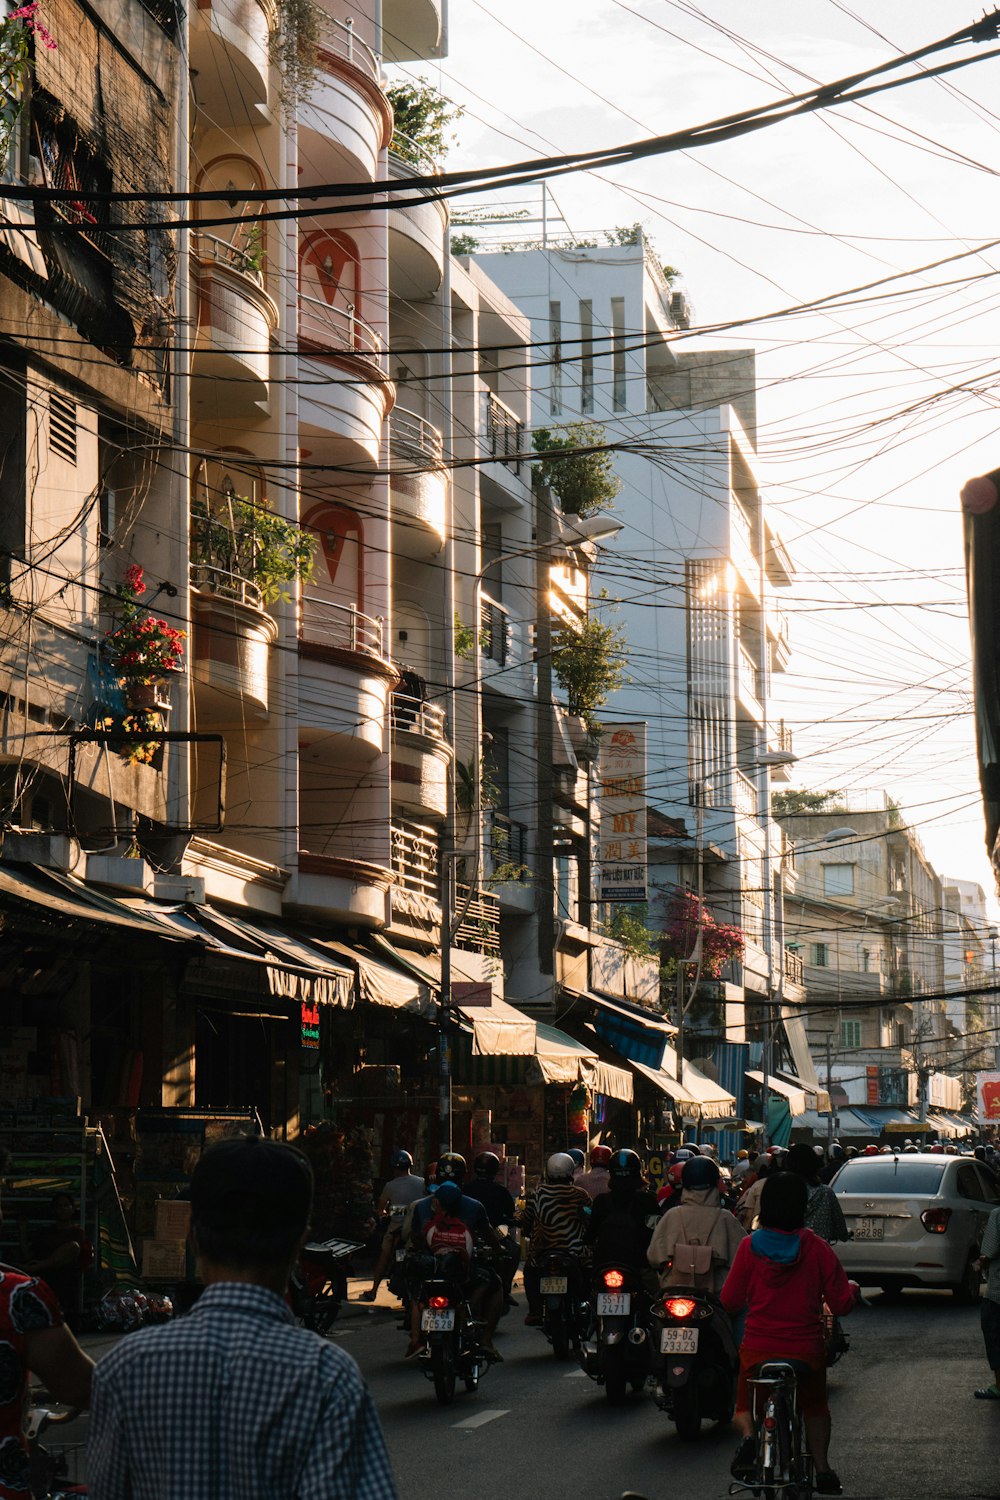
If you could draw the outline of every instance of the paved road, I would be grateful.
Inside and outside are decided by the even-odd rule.
[[[653,1500],[718,1500],[727,1494],[728,1466],[735,1445],[731,1432],[706,1429],[697,1444],[685,1444],[647,1396],[635,1396],[624,1409],[609,1409],[602,1391],[572,1367],[558,1364],[541,1334],[522,1325],[523,1307],[505,1318],[497,1341],[505,1362],[491,1370],[475,1395],[458,1394],[449,1409],[437,1406],[430,1381],[401,1358],[405,1343],[388,1304],[371,1309],[355,1304],[346,1310],[335,1339],[360,1361],[379,1407],[398,1476],[401,1500],[425,1500],[442,1491],[480,1500],[614,1500],[630,1487]],[[835,1461],[849,1496],[862,1500],[991,1500],[1000,1496],[1000,1406],[973,1401],[971,1392],[987,1380],[977,1310],[956,1308],[948,1294],[909,1292],[893,1303],[873,1291],[871,1310],[861,1309],[851,1317],[852,1350],[831,1374]]]

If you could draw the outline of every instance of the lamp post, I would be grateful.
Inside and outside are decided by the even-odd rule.
[[[1000,933],[996,927],[990,927],[987,934],[990,940],[991,956],[991,973],[992,993],[990,1010],[991,1014],[991,1025],[993,1037],[993,1055],[995,1068],[1000,1069],[1000,1002],[997,992],[996,945]]]

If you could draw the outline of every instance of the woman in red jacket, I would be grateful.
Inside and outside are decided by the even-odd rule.
[[[824,1301],[835,1315],[844,1316],[855,1306],[858,1288],[847,1280],[841,1264],[827,1243],[803,1225],[809,1195],[804,1179],[788,1172],[767,1177],[760,1201],[760,1228],[741,1242],[721,1294],[722,1304],[732,1316],[747,1308],[746,1327],[741,1347],[735,1418],[742,1439],[731,1469],[735,1478],[747,1479],[753,1470],[755,1447],[748,1378],[762,1362],[791,1358],[809,1365],[810,1374],[799,1378],[798,1393],[809,1445],[816,1469],[816,1491],[821,1494],[842,1494],[840,1480],[829,1464],[830,1414],[827,1402],[823,1315]]]

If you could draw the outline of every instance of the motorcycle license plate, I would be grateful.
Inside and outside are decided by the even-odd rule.
[[[422,1330],[426,1332],[449,1332],[453,1330],[455,1325],[455,1309],[440,1310],[423,1310],[421,1322]]]
[[[854,1239],[880,1240],[884,1238],[884,1222],[881,1218],[867,1217],[862,1217],[854,1220]]]
[[[542,1295],[565,1295],[568,1291],[568,1276],[547,1276],[540,1278],[540,1291]]]
[[[397,1264],[403,1262],[406,1257],[406,1249],[397,1249],[395,1252],[395,1260]]]
[[[676,1354],[693,1355],[697,1353],[699,1340],[699,1330],[695,1328],[664,1328],[661,1333],[661,1353],[668,1354]]]
[[[631,1293],[597,1293],[597,1316],[604,1317],[624,1316],[629,1314],[631,1309]]]

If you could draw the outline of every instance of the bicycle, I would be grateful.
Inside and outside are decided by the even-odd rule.
[[[797,1378],[810,1372],[809,1366],[800,1361],[790,1359],[765,1362],[748,1382],[752,1391],[756,1446],[753,1475],[746,1481],[738,1481],[730,1485],[729,1495],[750,1491],[759,1500],[812,1500],[814,1493],[814,1464],[805,1441],[804,1426],[797,1393]]]

